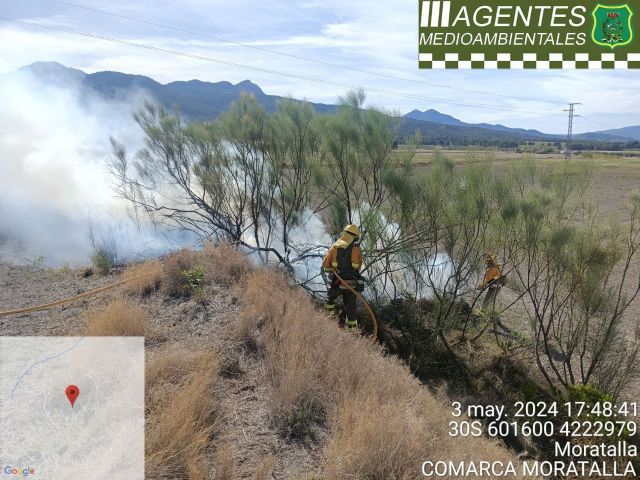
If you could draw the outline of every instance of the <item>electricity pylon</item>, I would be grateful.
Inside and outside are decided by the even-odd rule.
[[[564,112],[568,112],[568,130],[566,144],[565,157],[568,161],[572,155],[571,144],[573,137],[573,123],[574,117],[578,117],[580,116],[575,114],[575,107],[583,104],[579,103],[569,103],[569,109],[563,110]]]

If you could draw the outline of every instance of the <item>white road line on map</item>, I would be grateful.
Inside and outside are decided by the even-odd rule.
[[[84,337],[82,337],[70,347],[68,349],[61,352],[53,356],[48,357],[38,361],[34,363],[24,372],[19,376],[11,391],[10,398],[13,399],[15,391],[22,380],[35,366],[57,358],[74,349],[78,344],[84,340]]]

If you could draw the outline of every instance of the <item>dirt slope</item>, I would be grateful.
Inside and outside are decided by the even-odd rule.
[[[272,456],[278,460],[273,472],[277,478],[288,478],[296,472],[312,472],[320,462],[320,453],[316,450],[285,442],[270,423],[267,403],[268,387],[264,377],[264,365],[253,355],[246,355],[234,338],[233,325],[240,308],[239,300],[228,288],[210,284],[206,289],[207,301],[204,305],[185,298],[170,298],[160,291],[141,298],[125,294],[119,289],[84,300],[49,310],[0,318],[0,336],[83,335],[87,317],[119,298],[138,304],[149,314],[154,331],[160,332],[161,340],[158,345],[147,345],[148,355],[167,343],[184,345],[191,350],[199,347],[214,348],[225,358],[217,388],[224,403],[226,429],[218,437],[217,442],[233,444],[234,478],[252,478],[261,464],[269,465]],[[121,279],[119,274],[83,277],[83,270],[56,270],[24,266],[0,265],[0,311],[50,302],[102,287]],[[210,453],[216,455],[213,448]]]
[[[148,478],[229,479],[233,478],[310,479],[336,478],[399,479],[420,478],[420,462],[429,459],[456,460],[486,459],[515,460],[513,453],[486,439],[453,439],[448,436],[449,407],[436,400],[399,361],[387,357],[368,340],[347,334],[314,308],[304,293],[289,287],[281,276],[267,271],[238,271],[238,266],[246,261],[236,252],[227,251],[190,257],[192,262],[203,265],[208,275],[201,296],[173,297],[165,287],[170,284],[170,270],[165,263],[160,289],[144,294],[118,289],[80,302],[36,313],[0,318],[0,335],[84,335],[87,330],[87,321],[119,299],[143,309],[147,314],[147,369],[173,349],[183,352],[207,351],[219,358],[219,372],[209,393],[215,400],[215,417],[200,459],[183,459],[183,468]],[[0,311],[56,300],[117,281],[121,275],[83,277],[80,270],[48,270],[0,265]],[[149,413],[147,432],[154,431],[156,413]],[[225,280],[234,277],[233,285]]]

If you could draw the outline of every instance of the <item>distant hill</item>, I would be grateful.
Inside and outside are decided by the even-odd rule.
[[[486,123],[476,124],[472,124],[464,122],[454,117],[437,111],[437,110],[430,109],[425,111],[414,110],[405,115],[405,118],[431,122],[448,125],[469,127],[473,127],[528,136],[544,138],[550,136],[536,130],[529,130],[507,127],[503,125],[495,125]]]
[[[254,94],[257,100],[268,111],[275,111],[277,102],[284,97],[265,94],[259,86],[247,80],[235,84],[225,81],[212,83],[198,80],[180,81],[162,84],[146,76],[107,71],[87,74],[79,70],[69,68],[55,62],[37,62],[18,70],[31,74],[43,82],[63,86],[78,86],[97,93],[107,99],[126,100],[130,95],[140,91],[146,92],[168,109],[178,109],[183,116],[191,120],[211,120],[229,109],[232,103],[244,92]],[[330,112],[335,111],[336,106],[314,103],[317,112]]]
[[[599,132],[600,134],[604,134],[630,138],[637,141],[640,141],[640,125],[636,126],[632,126]]]
[[[401,137],[406,138],[412,135],[416,132],[420,132],[423,143],[429,145],[452,146],[461,146],[470,145],[488,147],[515,148],[525,141],[539,141],[544,139],[516,132],[493,130],[470,125],[453,125],[441,123],[424,121],[404,117],[401,122],[400,131]]]
[[[88,75],[83,71],[67,67],[55,62],[36,62],[30,65],[20,68],[17,72],[26,72],[31,74],[44,83],[53,84],[61,86],[75,86],[80,84]]]
[[[168,109],[177,109],[187,118],[193,120],[210,120],[229,110],[232,103],[239,98],[242,93],[250,93],[254,95],[259,103],[264,106],[267,111],[275,111],[277,103],[282,97],[265,94],[258,85],[246,80],[234,85],[226,81],[213,83],[196,80],[171,82],[163,85],[148,77],[117,72],[100,72],[87,75],[81,84],[91,89],[110,99],[124,98],[135,90],[145,90]],[[335,106],[320,104],[313,104],[318,112],[329,112],[335,110]]]
[[[538,130],[530,129],[513,128],[498,124],[491,124],[485,123],[473,124],[467,123],[449,115],[444,114],[432,109],[424,111],[414,110],[405,115],[406,118],[460,127],[472,127],[506,133],[530,140],[534,139],[550,141],[561,141],[565,139],[565,135],[546,134]],[[640,126],[600,132],[593,132],[576,135],[575,138],[579,140],[601,142],[627,142],[631,140],[635,140],[640,141]]]
[[[416,120],[436,123],[448,125],[463,126],[468,125],[463,122],[457,119],[452,116],[441,113],[433,109],[430,109],[423,112],[418,110],[414,110],[405,115],[404,117]]]
[[[79,87],[98,94],[107,99],[125,100],[137,92],[144,91],[169,110],[177,109],[188,120],[211,120],[229,109],[232,103],[244,92],[252,93],[261,105],[269,112],[275,111],[278,103],[283,97],[267,94],[257,85],[248,80],[235,84],[225,81],[212,83],[198,80],[180,81],[163,84],[145,76],[109,71],[90,74],[52,62],[37,62],[19,70],[30,73],[43,82],[62,86]],[[555,142],[563,140],[563,136],[546,134],[536,130],[528,130],[484,123],[470,124],[433,109],[422,111],[414,110],[402,117],[401,136],[406,138],[419,130],[425,143],[445,145],[470,145],[515,147],[525,141],[544,141]],[[618,143],[618,147],[630,141],[640,141],[640,126],[604,132],[597,132],[575,136],[583,141]],[[328,113],[336,110],[336,105],[312,103],[317,112]]]

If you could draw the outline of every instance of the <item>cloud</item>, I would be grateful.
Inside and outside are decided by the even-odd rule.
[[[561,133],[566,129],[566,119],[561,110],[571,101],[582,101],[582,113],[613,127],[639,123],[640,101],[635,93],[640,75],[639,71],[575,71],[420,71],[417,67],[417,5],[415,1],[371,2],[364,0],[284,3],[273,0],[229,2],[196,0],[161,3],[143,0],[139,2],[109,1],[92,2],[91,7],[268,49],[411,80],[405,81],[306,61],[230,44],[210,38],[177,32],[55,3],[41,9],[3,5],[0,9],[19,18],[33,18],[81,30],[250,65],[377,89],[392,90],[404,94],[439,98],[444,101],[431,101],[371,92],[368,97],[371,103],[402,111],[435,108],[469,122],[489,122]],[[33,28],[0,23],[0,40],[5,51],[0,63],[0,71],[6,72],[36,60],[52,60],[90,72],[107,69],[146,75],[163,82],[196,78],[207,81],[229,80],[235,83],[249,78],[271,94],[301,97],[320,102],[333,102],[346,88],[279,76],[226,65],[215,64],[57,32],[43,32]],[[577,122],[578,132],[606,128],[585,121]],[[447,102],[478,103],[497,105],[503,109],[456,105]]]

